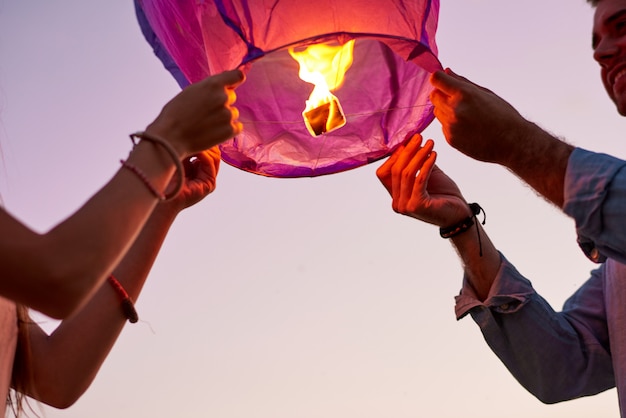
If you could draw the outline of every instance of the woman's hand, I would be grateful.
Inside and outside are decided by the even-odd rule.
[[[173,205],[179,211],[197,203],[215,190],[216,184],[216,178],[219,170],[221,154],[219,149],[216,145],[215,147],[197,154],[191,158],[184,161],[183,164],[185,171],[185,179],[183,187],[179,194],[173,200],[163,202],[159,205]],[[177,178],[173,178],[168,188],[172,187],[177,182]],[[177,172],[176,176],[180,175]]]
[[[239,113],[237,108],[233,105],[236,99],[235,88],[246,80],[244,74],[239,70],[232,70],[215,75],[188,86],[165,105],[156,120],[147,127],[146,132],[150,134],[159,136],[169,141],[180,154],[181,159],[191,156],[215,146],[241,132],[243,128],[242,124],[238,121]]]

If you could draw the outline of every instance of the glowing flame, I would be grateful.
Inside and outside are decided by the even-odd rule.
[[[288,52],[300,64],[299,77],[303,80],[315,86],[306,104],[303,116],[306,125],[311,135],[316,136],[340,128],[346,124],[345,116],[338,100],[331,92],[339,88],[343,84],[345,73],[351,66],[353,59],[353,51],[354,39],[342,45],[317,44],[309,46],[302,51],[296,51],[291,47]]]

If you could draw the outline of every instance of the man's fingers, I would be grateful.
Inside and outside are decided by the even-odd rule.
[[[418,181],[422,177],[423,171],[426,169],[425,164],[431,156],[435,141],[429,140],[415,152],[402,171],[400,193],[399,199],[405,207],[410,202],[414,196],[420,196],[424,194],[424,183]],[[415,185],[419,183],[420,187],[416,188]]]
[[[399,154],[404,147],[405,146],[400,146],[381,166],[377,169],[376,174],[378,178],[391,196],[392,193],[391,174],[392,168],[397,160]]]
[[[444,94],[449,96],[455,94],[459,89],[462,85],[462,82],[451,75],[443,71],[437,71],[432,73],[430,77],[430,81],[433,87]]]
[[[445,80],[450,83],[450,85],[459,90],[465,85],[467,87],[472,86],[477,88],[485,92],[492,93],[492,91],[482,86],[475,83],[467,78],[456,73],[452,70],[450,68],[446,68],[443,73],[451,78]]]
[[[413,157],[418,151],[422,142],[422,138],[420,134],[414,134],[399,154],[398,158],[391,171],[392,197],[396,200],[400,199],[402,195],[402,190],[404,178],[404,172]]]
[[[438,71],[431,74],[430,81],[434,88],[438,90],[446,95],[451,96],[456,94],[462,90],[472,86],[482,89],[484,88],[474,83],[468,79],[453,72],[451,69],[448,68],[442,71]]]

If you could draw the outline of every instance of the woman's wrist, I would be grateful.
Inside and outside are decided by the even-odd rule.
[[[155,122],[147,126],[143,132],[147,135],[161,138],[167,141],[171,146],[175,150],[179,160],[183,160],[193,154],[181,141],[177,140],[179,137],[176,133],[176,129],[165,129]]]
[[[161,200],[170,200],[177,196],[184,186],[185,176],[185,169],[175,148],[165,139],[159,136],[140,131],[129,135],[133,143],[133,147],[137,146],[138,142],[148,142],[158,148],[158,151],[165,152],[170,159],[170,161],[174,164],[176,171],[175,175],[176,181],[173,190],[167,192]]]

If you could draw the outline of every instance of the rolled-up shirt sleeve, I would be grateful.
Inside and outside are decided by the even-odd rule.
[[[480,328],[487,343],[521,385],[543,402],[553,403],[601,392],[615,386],[602,294],[603,290],[599,271],[594,272],[591,277],[566,303],[562,312],[557,312],[534,290],[530,281],[525,278],[502,256],[503,262],[487,299],[483,302],[477,300],[469,283],[465,280],[461,292],[456,298],[456,315],[459,320],[469,313]]]
[[[564,188],[564,200],[563,211],[575,220],[579,244],[587,256],[594,261],[603,262],[608,257],[626,264],[626,169],[626,161],[604,154],[591,152],[577,147],[570,156],[566,173]]]

